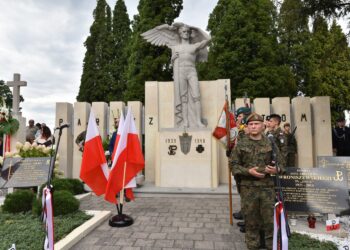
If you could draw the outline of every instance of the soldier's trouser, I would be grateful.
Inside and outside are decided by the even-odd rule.
[[[260,236],[259,231],[264,229],[265,235],[265,241],[267,249],[272,249],[273,229],[273,217],[275,198],[275,193],[273,187],[248,186],[242,185],[241,188],[241,198],[243,211],[245,218],[246,228],[246,232],[245,237],[248,250],[258,250],[260,243]]]

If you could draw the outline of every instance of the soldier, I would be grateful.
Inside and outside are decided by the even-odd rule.
[[[295,167],[295,155],[297,152],[297,144],[294,133],[296,131],[291,132],[291,127],[289,123],[285,123],[283,127],[284,127],[284,134],[287,141],[286,143],[287,145],[287,157],[285,166],[288,167]]]
[[[286,161],[288,152],[287,141],[285,136],[281,128],[280,127],[281,120],[281,116],[277,114],[272,114],[269,116],[268,125],[268,130],[266,134],[267,136],[271,133],[274,137],[275,141],[282,156],[283,164],[284,166]]]
[[[273,225],[273,212],[275,201],[275,197],[274,182],[271,176],[277,172],[276,167],[271,165],[272,155],[272,147],[270,142],[263,132],[264,128],[263,121],[263,117],[253,112],[247,119],[249,135],[239,140],[231,155],[230,162],[230,168],[233,174],[241,176],[241,196],[242,210],[244,214],[246,226],[246,233],[245,237],[248,250],[258,250],[260,243],[260,230],[265,230],[265,244],[267,249],[272,249]],[[281,156],[278,150],[277,154],[278,160],[281,161]],[[280,163],[278,167],[283,167]]]
[[[236,123],[239,130],[238,140],[242,139],[248,132],[246,122],[247,117],[251,114],[251,109],[248,107],[241,107],[236,110]],[[238,193],[240,194],[240,176],[238,175],[234,175],[234,180],[235,178]],[[240,210],[237,212],[233,213],[233,217],[238,220],[243,220],[243,216]],[[240,231],[244,233],[245,231],[245,225],[244,221],[236,223],[240,227]]]

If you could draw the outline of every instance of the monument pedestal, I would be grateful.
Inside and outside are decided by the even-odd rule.
[[[185,133],[183,129],[162,129],[159,133],[159,140],[157,150],[159,153],[159,160],[156,169],[157,177],[156,185],[163,187],[178,187],[201,188],[210,188],[218,185],[218,183],[213,183],[212,172],[217,171],[217,164],[216,157],[212,157],[212,133],[210,129],[197,129],[199,130],[190,129]]]

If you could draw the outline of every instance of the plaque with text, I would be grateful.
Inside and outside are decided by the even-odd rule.
[[[287,168],[287,174],[280,176],[282,189],[283,191],[285,204],[287,211],[314,213],[326,213],[343,214],[349,212],[349,202],[347,172],[345,169],[339,168]]]
[[[30,187],[39,186],[43,184],[47,181],[50,164],[50,157],[37,157],[33,158],[24,158],[16,162],[10,160],[16,158],[7,158],[4,164],[4,171],[2,171],[2,176],[4,175],[5,178],[7,178],[7,182],[4,187],[8,188],[13,187]]]
[[[348,188],[350,188],[350,157],[336,156],[318,156],[317,159],[317,167],[327,168],[330,167],[334,167],[343,168],[347,169],[348,179]]]

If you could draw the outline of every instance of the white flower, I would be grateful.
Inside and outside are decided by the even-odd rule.
[[[59,160],[59,153],[57,153],[56,158],[56,160]]]
[[[32,145],[32,147],[36,148],[37,146],[38,148],[38,144],[35,142],[33,142]]]
[[[14,152],[6,152],[5,155],[5,157],[12,157],[13,153]]]
[[[43,149],[43,153],[48,154],[50,151],[50,147],[46,147]]]
[[[24,151],[28,151],[29,150],[31,146],[29,142],[28,144],[27,141],[22,148],[23,150]]]
[[[0,165],[4,164],[3,163],[3,159],[4,160],[2,156],[0,156]]]
[[[21,157],[18,153],[17,151],[13,156],[13,158],[21,158]]]
[[[16,142],[16,148],[18,151],[22,149],[23,145],[21,142]]]

